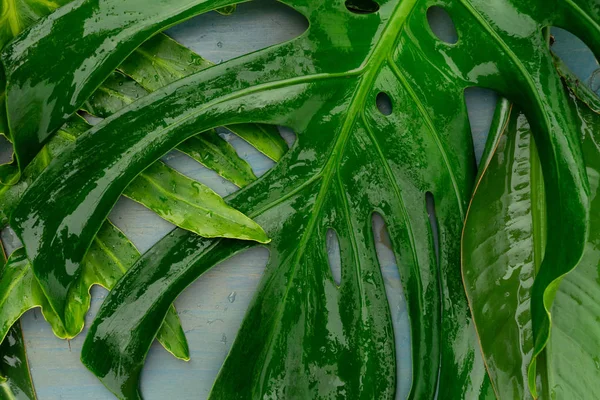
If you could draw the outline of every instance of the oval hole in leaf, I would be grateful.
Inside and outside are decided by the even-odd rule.
[[[351,12],[357,14],[371,14],[377,12],[379,9],[379,4],[372,0],[347,0],[345,3],[346,8]]]
[[[393,106],[392,101],[388,94],[382,92],[377,95],[376,100],[376,104],[378,109],[382,114],[386,116],[391,115],[391,114],[393,110]]]
[[[438,39],[448,44],[455,44],[458,40],[458,34],[451,18],[447,11],[441,7],[437,6],[433,6],[428,9],[427,14],[427,20],[432,31]]]
[[[270,0],[266,1],[256,1],[238,4],[236,10],[232,15],[224,16],[215,12],[202,14],[165,31],[170,37],[214,63],[222,62],[281,43],[286,42],[303,34],[308,28],[308,20],[300,13],[294,9],[280,2]]]
[[[551,49],[563,62],[571,71],[574,74],[594,92],[598,95],[600,94],[600,71],[599,64],[590,48],[580,39],[575,35],[568,31],[557,27],[552,27],[551,32],[554,39]]]
[[[433,242],[435,250],[436,260],[437,265],[439,266],[439,230],[435,207],[435,200],[433,194],[430,192],[426,192],[426,209],[428,214],[430,225],[431,230],[433,238]]]
[[[7,257],[18,248],[23,247],[21,242],[15,233],[11,228],[7,226],[0,231],[0,239],[3,247],[5,251]]]
[[[410,391],[412,379],[412,367],[411,360],[412,354],[411,343],[410,324],[407,307],[397,261],[386,224],[382,216],[375,212],[372,216],[372,226],[374,243],[386,290],[395,338],[397,385],[396,399],[407,399]]]
[[[339,286],[341,282],[341,256],[339,240],[336,232],[332,229],[328,229],[326,236],[326,245],[329,264],[334,282]]]
[[[13,155],[13,149],[11,143],[7,140],[5,136],[1,135],[0,136],[0,164],[3,164],[11,162]]]
[[[488,89],[476,87],[466,88],[464,93],[465,97],[465,101],[468,113],[476,161],[478,166],[481,160],[489,133],[498,99],[498,95],[495,91]]]

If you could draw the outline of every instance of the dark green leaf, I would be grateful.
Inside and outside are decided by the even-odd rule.
[[[486,363],[499,399],[532,398],[528,386],[528,371],[534,349],[534,336],[531,311],[532,285],[541,267],[547,241],[546,222],[552,216],[545,210],[552,197],[546,198],[542,168],[528,122],[520,110],[515,110],[502,121],[498,121],[497,127],[506,127],[495,142],[495,147],[475,191],[466,222],[463,240],[463,269],[465,284]],[[565,275],[557,289],[552,311],[552,333],[542,358],[535,382],[529,382],[542,399],[595,399],[600,389],[600,306],[600,252],[600,198],[597,194],[600,181],[600,154],[598,145],[600,128],[600,102],[593,93],[580,84],[561,66],[559,70],[571,90],[583,100],[575,105],[582,134],[582,147],[591,188],[590,232],[583,257],[576,269]]]
[[[21,169],[25,168],[40,150],[51,134],[63,125],[67,118],[77,111],[113,70],[137,47],[145,40],[164,29],[191,16],[240,2],[235,0],[172,0],[167,3],[157,0],[101,0],[101,2],[91,1],[80,1],[68,4],[58,13],[54,13],[3,49],[2,55],[7,81],[7,106],[16,157]],[[107,34],[118,36],[117,43],[105,41]],[[69,46],[65,46],[63,41],[54,39],[54,34],[70,40]],[[32,47],[46,49],[41,52],[29,52]],[[71,84],[74,78],[85,83],[78,85]],[[56,96],[56,101],[46,102],[50,96]],[[49,54],[60,54],[60,57],[48,57]],[[53,88],[52,93],[48,91],[49,85]],[[129,29],[122,29],[126,26],[134,26]],[[53,34],[48,35],[50,29]]]
[[[67,305],[65,325],[54,312],[45,295],[34,276],[24,250],[19,248],[11,255],[0,277],[0,293],[4,294],[0,300],[0,339],[4,339],[10,329],[25,311],[39,306],[45,318],[52,327],[54,334],[60,338],[69,339],[79,334],[83,328],[85,315],[89,309],[90,301],[89,291],[92,285],[100,285],[110,290],[139,257],[139,253],[121,232],[107,221],[99,232],[86,256],[82,273],[71,289]],[[166,349],[177,357],[186,360],[190,358],[186,339],[175,309],[171,306],[158,338]]]
[[[579,141],[577,120],[548,50],[542,29],[549,24],[572,28],[600,51],[599,12],[593,0],[539,0],[523,1],[451,0],[444,1],[460,35],[456,46],[440,42],[427,25],[428,1],[382,0],[376,13],[359,15],[338,2],[295,0],[287,2],[309,18],[310,30],[294,40],[202,71],[145,97],[90,130],[55,160],[25,195],[11,222],[24,242],[34,270],[59,315],[64,309],[64,296],[78,275],[85,251],[119,195],[134,178],[166,152],[193,135],[216,126],[243,123],[262,123],[288,126],[298,133],[298,143],[271,172],[230,199],[232,205],[257,219],[272,237],[270,266],[212,393],[214,398],[234,398],[239,396],[389,398],[395,393],[395,369],[389,312],[372,242],[370,219],[374,210],[382,214],[388,224],[405,289],[411,321],[414,398],[432,398],[436,391],[450,398],[487,396],[489,388],[460,280],[459,242],[462,220],[474,173],[463,93],[468,86],[488,86],[521,105],[532,124],[541,159],[548,198],[548,247],[532,292],[532,319],[537,356],[549,339],[549,310],[560,278],[580,261],[588,234],[589,188]],[[140,364],[171,302],[193,279],[217,261],[253,244],[225,240],[211,241],[179,231],[159,246],[160,251],[140,262],[109,297],[86,343],[84,361],[120,396],[136,397]],[[70,112],[60,106],[75,103],[69,87],[86,88],[111,69],[97,63],[98,47],[82,39],[72,46],[80,51],[77,61],[63,60],[59,83],[46,81],[36,87],[61,91],[55,106],[42,111],[60,120]],[[328,228],[337,230],[342,250],[342,283],[338,289],[331,278],[323,241]],[[59,28],[37,40],[44,26],[19,43],[35,42],[34,56],[50,53],[63,33]],[[425,205],[428,191],[434,196],[441,248],[437,260]],[[77,19],[90,10],[85,2],[52,22],[55,28],[66,21],[80,27],[86,22]],[[27,65],[15,68],[19,54],[3,54],[9,65],[9,112],[11,75],[25,76]],[[375,99],[383,93],[391,99],[393,112],[386,116],[378,110]],[[113,31],[91,36],[95,43],[117,40]],[[84,64],[94,70],[75,80],[69,72]],[[118,59],[122,48],[132,52],[132,41],[116,47],[113,59]],[[136,40],[149,36],[142,18]],[[33,126],[46,120],[32,113]],[[133,304],[147,308],[129,314]]]
[[[0,345],[0,397],[9,400],[36,400],[36,395],[29,369],[28,362],[24,340],[20,322],[13,325]],[[0,240],[0,261],[3,265],[0,275],[2,275],[6,261],[5,248]]]

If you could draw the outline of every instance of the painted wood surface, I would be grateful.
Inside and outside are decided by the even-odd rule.
[[[187,363],[176,360],[159,346],[155,344],[150,351],[142,378],[142,389],[146,399],[205,399],[234,339],[268,258],[268,250],[259,247],[222,263],[195,282],[175,301],[191,348],[191,361]],[[226,17],[211,12],[168,30],[168,34],[208,59],[217,63],[290,39],[306,30],[306,20],[287,7],[270,1],[242,4],[234,15]],[[110,399],[114,398],[78,360],[86,330],[70,343],[55,338],[38,310],[32,310],[22,318],[33,378],[40,400]],[[375,222],[376,243],[392,312],[397,346],[399,388],[397,398],[405,398],[410,388],[410,334],[400,279],[382,220],[378,218]],[[127,199],[120,199],[111,216],[112,221],[123,230],[143,253],[174,227],[143,207]],[[573,70],[596,90],[600,89],[600,75],[596,74],[598,65],[585,46],[564,31],[555,31],[556,41],[554,48],[567,62]],[[483,149],[496,99],[495,93],[475,88],[467,91],[466,95],[476,151],[479,155]],[[183,173],[208,185],[224,196],[237,188],[181,153],[173,152],[164,157],[165,161]],[[221,135],[230,142],[251,165],[258,177],[269,170],[274,164],[233,134],[222,131]],[[93,288],[92,305],[87,317],[87,325],[91,322],[106,294],[102,288]],[[12,249],[19,243],[8,229],[1,233]],[[284,131],[283,135],[290,144],[294,139],[293,133]],[[434,20],[443,30],[449,28],[439,21]],[[0,146],[1,157],[6,151]]]

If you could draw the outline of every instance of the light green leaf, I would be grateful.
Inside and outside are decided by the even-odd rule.
[[[161,163],[155,163],[136,178],[125,191],[124,195],[143,204],[155,212],[164,219],[180,227],[196,233],[204,237],[223,237],[257,241],[261,243],[269,243],[267,235],[259,225],[240,212],[227,205],[222,198],[208,187],[190,179]]]

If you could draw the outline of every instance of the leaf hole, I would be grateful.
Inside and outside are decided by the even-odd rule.
[[[388,94],[383,92],[381,92],[377,95],[376,100],[376,105],[378,109],[383,115],[387,116],[391,115],[393,110],[393,106],[392,101]]]
[[[332,229],[328,229],[326,236],[326,242],[327,252],[329,264],[333,279],[338,286],[341,284],[341,253],[340,248],[339,239],[336,232]]]
[[[0,164],[4,164],[9,163],[12,161],[13,157],[13,147],[12,145],[4,135],[0,134]]]
[[[437,6],[431,6],[427,12],[427,19],[431,30],[438,39],[448,44],[456,44],[458,40],[458,34],[452,19],[448,13],[444,8]]]
[[[378,213],[373,213],[372,218],[372,226],[374,242],[378,260],[381,269],[390,311],[396,344],[395,348],[396,354],[397,390],[396,399],[407,399],[410,392],[412,377],[412,353],[410,323],[407,306],[398,265],[388,230],[383,217]]]
[[[488,89],[476,87],[468,87],[464,93],[466,106],[467,108],[475,156],[477,166],[480,163],[485,147],[492,123],[497,102],[498,102],[498,95],[495,91]]]
[[[591,50],[579,37],[564,29],[552,27],[551,32],[554,40],[551,48],[554,54],[560,58],[573,74],[592,91],[600,96],[600,70],[598,61]]]
[[[15,232],[8,226],[0,231],[0,238],[2,245],[7,257],[19,248],[24,247]]]
[[[439,267],[440,263],[439,248],[440,250],[439,241],[439,228],[436,213],[435,201],[434,196],[431,192],[426,192],[426,208],[428,216],[433,239],[433,243],[435,251],[436,263]]]
[[[166,33],[180,43],[214,63],[219,63],[278,44],[289,41],[301,35],[308,29],[309,23],[303,15],[294,9],[280,2],[271,0],[238,3],[235,13],[226,16],[213,12],[202,14],[169,29]]]
[[[378,11],[380,7],[378,3],[372,0],[347,0],[345,3],[346,8],[351,12],[357,14],[370,14],[374,13]]]

